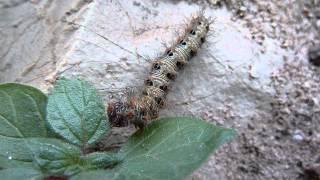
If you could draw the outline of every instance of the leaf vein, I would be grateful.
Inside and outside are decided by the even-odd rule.
[[[189,125],[191,126],[186,126],[183,128],[179,130],[175,131],[170,134],[159,143],[155,146],[149,150],[148,155],[150,153],[159,146],[165,142],[172,136],[182,131],[187,128],[189,128],[194,126],[196,125]]]
[[[45,119],[43,119],[43,116],[39,113],[41,112],[39,106],[38,105],[32,96],[24,92],[22,93],[24,94],[31,99],[31,100],[34,104],[34,105],[37,110],[37,114],[39,117],[43,126],[42,130],[43,128],[46,132],[47,130],[45,126]]]
[[[3,94],[9,98],[10,105],[12,108],[13,113],[15,121],[17,121],[17,113],[14,105],[13,102],[12,98],[7,92],[3,91],[2,92]],[[20,136],[23,137],[24,137],[23,133],[21,131],[15,124],[15,123],[9,121],[8,119],[4,118],[5,119],[6,119],[8,123],[15,127],[15,128]],[[3,115],[0,116],[4,117]]]
[[[53,97],[54,102],[57,108],[59,114],[63,121],[65,126],[68,128],[72,135],[78,139],[79,141],[80,139],[74,131],[73,133],[73,131],[69,125],[68,124],[64,116],[63,117],[63,113],[62,113],[60,108],[59,107],[59,106],[56,101],[55,97]]]
[[[163,124],[161,127],[159,126],[153,129],[154,130],[150,133],[151,134],[147,136],[142,139],[134,145],[131,149],[132,150],[130,150],[126,153],[125,153],[124,157],[125,157],[130,153],[135,150],[136,146],[137,147],[151,137],[155,134],[158,129],[166,127],[164,126],[170,122],[168,121],[164,123]]]

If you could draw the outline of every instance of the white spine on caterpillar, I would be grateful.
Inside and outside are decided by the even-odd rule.
[[[143,128],[146,122],[149,120],[157,118],[160,109],[165,103],[165,99],[170,85],[178,73],[178,70],[183,68],[184,65],[193,57],[204,42],[208,32],[211,23],[208,18],[204,17],[202,13],[193,18],[192,19],[189,25],[185,30],[183,36],[179,37],[174,45],[166,50],[165,54],[157,58],[152,65],[150,74],[146,80],[144,89],[141,95],[136,97],[129,97],[125,100],[121,101],[111,101],[108,106],[108,114],[110,123],[114,126],[119,127],[126,126],[131,123],[138,127]]]

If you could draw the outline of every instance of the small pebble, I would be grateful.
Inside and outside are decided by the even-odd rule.
[[[317,20],[316,25],[319,29],[320,27],[320,20]]]
[[[308,54],[310,63],[311,63],[316,66],[320,66],[320,45],[316,45],[318,46],[311,47],[309,50]]]
[[[297,141],[301,141],[304,140],[304,133],[300,130],[295,130],[294,134],[293,135],[293,139]]]

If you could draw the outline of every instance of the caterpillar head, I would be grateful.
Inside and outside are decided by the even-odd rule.
[[[108,104],[108,107],[107,112],[109,119],[109,121],[113,127],[124,127],[129,125],[127,110],[128,109],[128,105],[126,102],[118,101],[113,101]]]
[[[107,113],[109,118],[109,121],[113,128],[114,127],[125,127],[130,125],[128,124],[133,124],[141,129],[143,129],[145,125],[147,120],[150,119],[145,109],[144,110],[144,105],[139,101],[135,99],[131,99],[131,101],[125,101],[117,100],[111,101],[108,105]]]

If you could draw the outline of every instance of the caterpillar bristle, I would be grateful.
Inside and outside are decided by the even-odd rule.
[[[131,123],[142,129],[149,120],[158,118],[159,110],[164,107],[166,103],[165,100],[171,86],[171,82],[175,79],[180,69],[187,65],[191,58],[196,55],[198,50],[205,41],[212,22],[212,20],[205,17],[203,11],[199,11],[196,15],[192,16],[189,24],[180,36],[178,35],[176,41],[172,43],[170,47],[167,47],[164,54],[159,56],[153,63],[149,74],[144,83],[144,87],[140,96],[131,96],[125,99],[113,101],[109,103],[107,113],[108,111],[109,120],[112,125],[118,127],[127,126]]]

